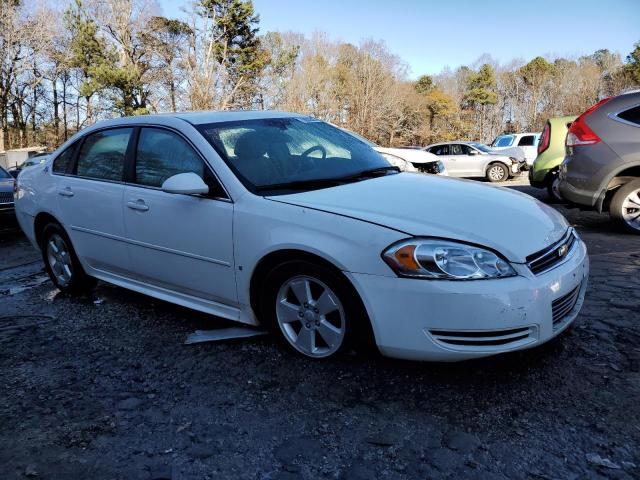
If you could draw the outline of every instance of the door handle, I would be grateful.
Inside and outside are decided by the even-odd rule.
[[[148,211],[149,207],[145,204],[143,200],[140,199],[136,201],[131,201],[127,202],[127,206],[131,209],[139,211]]]
[[[74,192],[72,191],[70,187],[65,187],[65,188],[58,191],[59,195],[67,197],[72,197],[74,196]]]

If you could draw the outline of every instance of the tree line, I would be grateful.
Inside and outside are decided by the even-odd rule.
[[[155,0],[73,0],[62,4],[53,0],[0,0],[0,150],[31,145],[58,146],[74,133],[102,118],[173,111],[223,109],[278,109],[309,114],[358,133],[384,145],[422,145],[441,140],[463,139],[489,141],[502,132],[540,131],[547,117],[580,113],[602,97],[640,86],[640,43],[636,44],[626,58],[605,49],[577,58],[535,58],[529,61],[514,60],[505,65],[484,54],[474,64],[411,80],[408,65],[380,41],[366,40],[356,45],[335,41],[323,32],[307,36],[292,32],[259,32],[259,18],[250,0],[198,0],[185,5],[180,19],[163,17]]]

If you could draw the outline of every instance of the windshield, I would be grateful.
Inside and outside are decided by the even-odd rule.
[[[0,168],[0,179],[12,178],[10,174],[5,170],[1,167]]]
[[[481,143],[477,142],[471,142],[470,144],[479,150],[486,153],[491,153],[493,150],[489,147]]]
[[[508,147],[512,145],[514,140],[514,136],[510,135],[504,135],[497,137],[494,141],[492,145],[494,147]]]
[[[368,170],[389,168],[390,164],[378,153],[369,146],[351,134],[329,124],[307,117],[293,117],[289,118],[259,119],[199,125],[198,129],[212,145],[247,188],[255,192],[270,186],[279,186],[296,183],[296,189],[313,188],[312,183],[354,176]]]

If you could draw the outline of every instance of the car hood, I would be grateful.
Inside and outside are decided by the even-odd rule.
[[[0,181],[0,191],[3,192],[13,191],[13,188],[14,182],[13,178],[9,179],[1,178]]]
[[[417,164],[432,162],[436,162],[440,159],[435,155],[426,151],[417,149],[405,149],[381,147],[375,147],[375,150],[382,153],[388,153],[402,158],[406,161]]]
[[[413,236],[426,236],[453,239],[485,246],[500,252],[513,262],[524,263],[527,256],[540,250],[561,239],[568,227],[566,220],[553,209],[525,194],[509,189],[487,185],[473,181],[409,173],[400,173],[335,187],[292,194],[267,197],[272,200],[347,216],[394,229]]]

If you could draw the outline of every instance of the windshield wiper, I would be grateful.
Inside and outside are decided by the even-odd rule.
[[[401,171],[399,167],[395,166],[384,166],[386,167],[381,167],[364,170],[360,172],[339,178],[342,180],[346,181],[362,179],[367,178],[372,178],[386,175],[389,172],[394,171],[398,173]]]
[[[357,173],[339,177],[303,180],[281,183],[262,185],[256,186],[255,190],[259,192],[275,190],[293,190],[316,189],[325,188],[344,184],[368,178],[372,178],[385,175],[391,171],[400,172],[399,168],[395,166],[386,166],[362,171]]]

